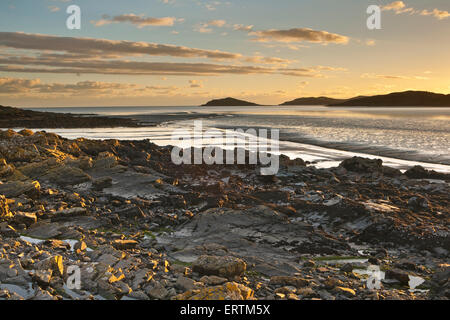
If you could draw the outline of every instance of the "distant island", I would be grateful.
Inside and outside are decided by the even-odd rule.
[[[329,104],[329,106],[353,106],[388,107],[426,106],[450,107],[450,95],[431,93],[433,92],[419,91],[406,91],[404,92],[390,93],[390,94],[365,97],[359,97],[350,99],[342,102]]]
[[[95,128],[120,127],[137,127],[141,126],[138,122],[132,119],[125,118],[103,117],[92,115],[78,115],[62,113],[44,112],[35,111],[3,106],[0,105],[0,128],[34,128],[38,129],[49,128]]]
[[[233,98],[229,97],[228,98],[212,100],[201,106],[260,106],[260,105],[250,102]]]
[[[347,100],[345,99],[338,99],[326,97],[321,96],[323,97],[308,97],[300,98],[290,101],[282,103],[281,106],[293,106],[314,105],[323,105],[321,106],[327,105],[341,103]]]

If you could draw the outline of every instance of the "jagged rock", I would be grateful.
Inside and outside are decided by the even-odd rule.
[[[40,193],[40,186],[39,182],[35,181],[29,181],[25,182],[19,181],[11,181],[0,185],[0,194],[2,194],[8,198],[13,198],[18,197],[22,195],[25,195],[33,199],[38,198]]]
[[[33,265],[36,270],[52,270],[53,274],[55,274],[61,276],[64,274],[64,268],[63,257],[59,255],[55,256],[53,256],[44,260],[37,262]]]
[[[37,270],[34,272],[33,279],[35,281],[40,285],[47,287],[50,283],[52,276],[53,271],[51,270]]]
[[[117,157],[113,154],[109,152],[101,152],[96,159],[93,164],[93,168],[112,168],[118,165],[118,161]]]
[[[361,173],[372,173],[376,172],[385,174],[387,176],[394,177],[399,176],[402,174],[400,170],[393,168],[383,166],[383,161],[380,159],[371,159],[359,157],[355,157],[348,159],[344,160],[339,166],[344,168],[349,171]]]
[[[37,223],[37,217],[35,213],[25,212],[16,212],[14,216],[13,221],[18,224],[24,223],[26,226],[30,226],[36,223]]]
[[[0,217],[9,216],[10,214],[9,207],[6,199],[4,195],[0,195]]]
[[[118,249],[119,250],[124,250],[133,249],[137,247],[138,242],[134,240],[115,240],[112,244],[114,248]]]
[[[224,285],[188,291],[173,298],[176,300],[253,300],[254,294],[253,290],[241,284],[234,282],[229,282]]]
[[[229,278],[239,276],[246,271],[246,263],[241,259],[229,256],[220,257],[218,256],[207,256],[205,255],[198,258],[194,263],[192,267],[193,271],[198,273],[202,275],[212,275],[221,276]]]
[[[15,229],[6,222],[2,222],[1,224],[0,222],[0,235],[7,237],[14,238],[19,237],[19,235]]]

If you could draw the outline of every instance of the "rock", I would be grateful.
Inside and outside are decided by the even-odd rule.
[[[118,249],[119,250],[124,250],[133,249],[137,247],[138,242],[134,240],[115,240],[112,244],[114,248]]]
[[[313,268],[317,265],[316,264],[313,260],[307,260],[309,261],[305,261],[303,264],[303,267],[309,268]]]
[[[193,264],[192,268],[193,272],[197,272],[202,275],[212,275],[221,276],[229,278],[242,275],[246,270],[246,263],[241,259],[229,256],[225,256],[221,257],[217,256],[207,256],[205,255],[198,258]]]
[[[116,211],[115,213],[121,217],[133,218],[134,217],[138,218],[142,218],[146,217],[146,215],[139,206],[135,205],[134,205],[127,207],[127,208]]]
[[[8,203],[4,195],[0,195],[0,217],[10,216],[10,213]]]
[[[42,179],[61,186],[75,185],[90,181],[93,179],[82,170],[78,168],[70,166],[58,166],[50,170],[40,178]]]
[[[223,284],[227,282],[228,280],[225,278],[220,277],[216,276],[203,276],[199,281],[209,286],[215,286]]]
[[[32,225],[33,224],[37,223],[37,217],[35,213],[23,212],[16,212],[14,216],[13,221],[18,224],[25,224],[27,227]]]
[[[353,265],[351,263],[347,263],[345,264],[339,269],[343,272],[352,272],[353,270]]]
[[[149,286],[145,289],[146,294],[152,299],[161,300],[162,300],[167,297],[167,296],[169,292],[160,282],[155,281]]]
[[[96,160],[94,161],[93,166],[95,168],[112,168],[118,165],[118,161],[117,157],[113,154],[109,152],[103,152],[98,155],[98,156]]]
[[[101,178],[94,180],[92,185],[95,190],[100,191],[104,189],[112,186],[112,181],[113,181],[111,177],[104,177],[102,178]]]
[[[84,216],[88,215],[88,212],[86,208],[80,207],[73,207],[75,208],[70,208],[59,211],[54,214],[55,217],[71,217]]]
[[[385,272],[385,278],[387,279],[391,279],[399,281],[402,285],[408,285],[409,283],[409,276],[407,273],[397,269],[390,269]]]
[[[177,280],[175,284],[175,287],[183,291],[187,291],[192,290],[195,288],[196,288],[195,281],[189,278],[183,277],[185,276],[180,276]]]
[[[64,274],[64,270],[63,257],[58,255],[59,256],[53,256],[44,260],[35,263],[34,265],[34,269],[39,270],[50,270],[55,274],[61,276]]]
[[[437,172],[433,170],[427,170],[421,166],[414,166],[405,172],[405,174],[408,178],[413,179],[431,179],[446,180],[450,180],[450,174],[440,173]]]
[[[412,209],[426,209],[430,207],[429,201],[425,197],[419,196],[414,196],[416,197],[411,197],[408,201],[408,206]]]
[[[173,298],[176,300],[253,300],[254,294],[253,290],[241,284],[233,282],[229,282],[224,285],[188,291]]]
[[[40,186],[39,182],[35,181],[28,181],[24,182],[20,181],[11,181],[1,184],[0,185],[0,194],[1,194],[8,198],[15,198],[20,196],[25,195],[33,199],[39,198],[40,192]]]
[[[52,270],[36,270],[33,276],[33,280],[37,282],[38,284],[43,286],[46,287],[49,285],[52,277]]]
[[[1,235],[8,238],[14,238],[19,237],[19,235],[15,229],[6,222],[1,222],[0,225],[0,235]]]
[[[352,157],[354,158],[347,159],[342,162],[339,166],[345,168],[346,170],[360,173],[364,173],[381,172],[382,170],[382,165],[383,161],[380,159],[371,159],[359,157]]]
[[[342,294],[350,298],[355,297],[356,295],[356,291],[350,288],[342,287],[337,287],[333,290],[337,293],[338,293]]]
[[[274,285],[289,286],[293,286],[297,288],[301,288],[309,285],[310,281],[309,280],[298,277],[288,276],[272,276],[270,280],[269,284]]]
[[[83,241],[78,241],[74,246],[74,248],[72,249],[74,249],[76,253],[81,254],[79,253],[83,252],[87,250],[87,244]]]

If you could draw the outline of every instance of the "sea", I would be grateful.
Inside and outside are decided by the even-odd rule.
[[[264,130],[279,130],[279,152],[293,158],[301,158],[315,166],[325,168],[338,165],[342,160],[354,156],[383,159],[384,164],[404,170],[415,165],[421,165],[428,169],[450,173],[450,108],[422,107],[349,107],[296,106],[216,107],[181,106],[176,107],[72,107],[50,108],[30,108],[30,110],[134,118],[150,126],[137,128],[43,129],[49,132],[54,132],[64,137],[69,138],[140,140],[147,139],[161,146],[174,145],[186,147],[186,140],[173,140],[174,133],[182,129],[191,133],[200,120],[204,131],[228,132],[238,129],[244,130],[239,136],[244,140],[250,131],[259,133]],[[216,144],[218,140],[202,139],[202,145]],[[156,121],[158,125],[151,124]]]

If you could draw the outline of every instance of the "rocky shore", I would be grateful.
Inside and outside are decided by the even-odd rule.
[[[277,176],[259,176],[258,166],[228,165],[173,165],[170,159],[171,148],[157,146],[149,141],[94,141],[85,139],[67,140],[49,132],[0,131],[0,299],[60,300],[65,299],[180,299],[287,300],[324,299],[328,300],[365,299],[384,299],[421,300],[450,298],[449,278],[450,176],[416,167],[403,172],[382,165],[381,161],[358,158],[348,159],[335,168],[317,169],[306,165],[301,159],[291,160],[281,156],[281,168]],[[80,288],[70,286],[73,270],[80,270]]]
[[[140,126],[139,122],[129,118],[111,117],[103,117],[92,115],[77,115],[64,113],[44,112],[34,111],[21,109],[10,107],[0,106],[0,128],[37,128],[42,129],[49,128],[97,128],[120,127],[138,127]]]

